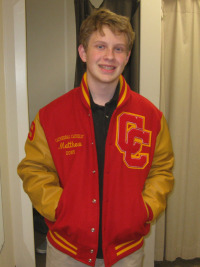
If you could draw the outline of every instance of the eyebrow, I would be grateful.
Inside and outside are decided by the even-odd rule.
[[[107,42],[98,40],[93,43],[95,44],[100,44],[98,43],[105,44],[109,44]],[[117,46],[122,46],[126,47],[127,45],[123,43],[118,43],[114,45]]]

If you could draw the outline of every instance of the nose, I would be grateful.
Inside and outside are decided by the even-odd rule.
[[[104,58],[108,60],[113,60],[114,58],[114,53],[113,49],[109,48],[107,48],[105,52]]]

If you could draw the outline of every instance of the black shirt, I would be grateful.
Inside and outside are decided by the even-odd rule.
[[[115,91],[115,93],[113,97],[109,102],[104,105],[106,106],[101,106],[95,103],[94,102],[90,93],[90,99],[93,119],[95,135],[96,146],[97,154],[98,165],[99,177],[99,187],[100,207],[100,212],[99,233],[99,240],[97,258],[103,258],[102,243],[102,211],[103,189],[103,183],[104,169],[105,149],[106,139],[110,121],[112,115],[117,105],[118,98],[119,94],[119,85],[118,85]]]

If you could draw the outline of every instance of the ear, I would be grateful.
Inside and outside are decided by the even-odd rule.
[[[79,55],[80,57],[83,62],[86,62],[86,57],[87,59],[86,54],[86,52],[82,44],[80,44],[78,48]]]

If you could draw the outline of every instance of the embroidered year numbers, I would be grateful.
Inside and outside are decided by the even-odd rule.
[[[151,143],[151,131],[145,130],[145,117],[135,114],[125,112],[118,115],[117,120],[116,143],[118,149],[123,155],[123,160],[128,168],[139,169],[144,169],[149,162],[149,153],[145,153],[143,150],[144,146],[150,147]]]

